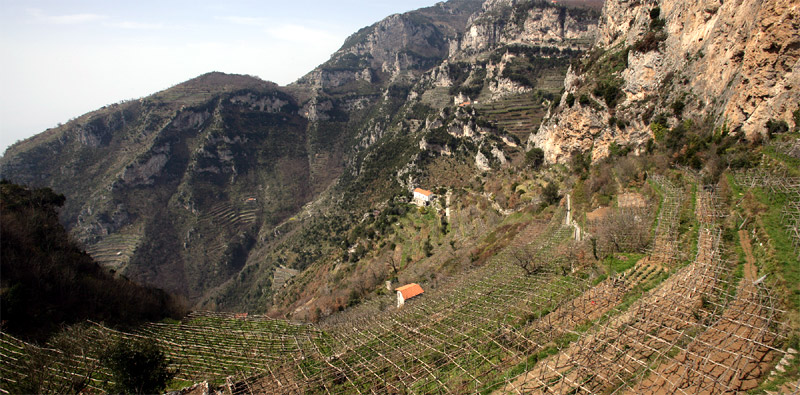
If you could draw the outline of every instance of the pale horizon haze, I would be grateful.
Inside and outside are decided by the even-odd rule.
[[[24,139],[106,105],[147,96],[210,71],[251,75],[283,85],[289,84],[329,58],[349,35],[392,14],[434,5],[436,0],[385,1],[381,0],[295,1],[257,1],[243,0],[221,1],[160,1],[144,0],[133,2],[91,0],[43,1],[0,0],[0,129],[0,155],[15,141]]]

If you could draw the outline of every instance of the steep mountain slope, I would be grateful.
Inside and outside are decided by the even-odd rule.
[[[480,188],[482,173],[496,171],[522,159],[519,140],[531,132],[522,125],[503,124],[506,114],[515,112],[504,103],[491,104],[509,97],[520,99],[542,116],[558,91],[568,64],[591,40],[593,18],[598,17],[597,11],[554,7],[545,2],[488,2],[467,20],[462,20],[462,33],[448,37],[450,51],[446,59],[432,68],[406,67],[407,62],[389,64],[390,74],[385,74],[386,60],[379,64],[362,61],[361,68],[337,69],[334,79],[329,65],[354,56],[347,44],[331,60],[288,89],[298,89],[312,84],[313,94],[303,106],[311,121],[310,133],[340,131],[349,134],[352,150],[346,151],[343,171],[333,187],[309,205],[292,221],[282,224],[253,249],[245,269],[210,298],[207,307],[248,309],[268,307],[271,314],[293,314],[299,318],[315,318],[329,314],[375,292],[384,281],[398,275],[410,279],[437,271],[444,259],[427,268],[428,273],[414,264],[424,259],[426,241],[399,235],[406,231],[390,226],[402,216],[398,207],[413,188],[422,185],[443,192],[463,187]],[[459,45],[475,23],[484,23],[492,17],[507,33],[478,50],[458,50]],[[437,235],[445,208],[431,213],[425,221],[432,230],[423,234],[442,243],[446,240]],[[530,33],[521,27],[531,20],[539,20],[543,33]],[[288,283],[281,266],[303,271]],[[466,262],[462,258],[446,265],[451,273],[459,271]],[[406,24],[407,16],[390,18],[376,26],[378,30],[387,22]],[[576,28],[561,25],[574,16],[582,22]],[[347,119],[333,119],[342,107],[349,110]],[[365,96],[367,87],[375,91],[383,83],[380,95]],[[580,43],[569,43],[561,36],[580,37]],[[363,79],[364,74],[378,77],[368,86]],[[365,43],[380,42],[375,35],[366,35]],[[516,197],[502,202],[514,206],[522,202]],[[472,107],[471,99],[493,107]],[[387,271],[387,260],[396,260],[395,268]],[[458,204],[459,210],[471,210],[468,204]],[[531,185],[531,196],[542,186]],[[476,236],[475,230],[468,226],[464,230]],[[493,185],[509,187],[513,181]],[[351,86],[342,93],[341,86]]]
[[[312,266],[319,276],[326,264],[350,247],[343,238],[347,228],[357,224],[362,214],[415,187],[435,166],[431,160],[454,149],[460,152],[453,164],[470,173],[496,168],[520,153],[517,143],[529,133],[530,123],[514,124],[501,108],[487,115],[465,108],[454,111],[445,108],[474,96],[489,101],[512,94],[522,98],[524,107],[542,116],[558,90],[569,60],[587,47],[595,32],[596,11],[558,7],[542,2],[455,0],[400,15],[393,15],[352,35],[330,60],[285,89],[251,77],[210,73],[143,99],[109,106],[10,147],[0,163],[3,176],[21,183],[52,187],[68,196],[61,220],[97,260],[132,279],[177,292],[208,307],[264,310],[274,303],[272,285],[275,269],[302,270]]]
[[[683,114],[695,124],[710,123],[709,127],[724,129],[751,139],[767,134],[767,122],[774,119],[794,123],[792,115],[800,98],[800,42],[797,3],[783,0],[730,2],[710,0],[701,2],[645,1],[630,3],[611,1],[606,3],[592,55],[569,73],[565,82],[565,93],[559,106],[537,135],[531,137],[530,144],[543,148],[549,161],[567,162],[574,154],[591,152],[594,161],[607,157],[611,144],[630,145],[641,151],[649,139],[662,137],[650,127],[656,114],[663,113],[668,117],[667,127],[683,123]]]
[[[446,57],[449,44],[481,2],[458,0],[402,15],[395,15],[354,35],[329,61],[287,89],[250,77],[210,73],[143,99],[109,106],[10,147],[2,160],[2,176],[24,184],[51,186],[68,197],[61,219],[92,253],[109,267],[136,280],[184,294],[194,302],[241,270],[256,243],[262,245],[279,233],[272,228],[293,216],[303,205],[323,191],[349,166],[356,169],[356,154],[381,138],[385,114],[392,114],[403,101],[411,80]]]
[[[259,227],[284,220],[310,197],[310,186],[305,136],[306,120],[299,115],[297,101],[274,85],[252,78],[211,73],[141,100],[114,105],[90,114],[11,148],[4,158],[3,175],[19,182],[37,185],[45,184],[65,193],[69,199],[61,218],[91,251],[106,258],[106,264],[134,279],[183,294],[195,300],[206,290],[238,270]]]

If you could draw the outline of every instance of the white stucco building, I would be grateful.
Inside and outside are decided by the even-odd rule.
[[[413,203],[419,206],[425,206],[431,201],[433,194],[432,192],[424,189],[419,188],[415,188],[413,192]]]

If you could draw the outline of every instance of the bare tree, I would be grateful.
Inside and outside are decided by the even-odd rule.
[[[523,269],[528,276],[533,275],[541,271],[545,265],[538,261],[534,252],[529,250],[526,245],[512,250],[510,256],[511,263]]]
[[[597,220],[591,225],[592,231],[597,241],[597,251],[599,259],[614,252],[640,252],[645,250],[651,241],[650,228],[651,220],[649,211],[642,208],[615,208],[602,218]]]

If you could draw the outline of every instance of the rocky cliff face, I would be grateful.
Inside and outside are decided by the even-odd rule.
[[[593,10],[582,8],[569,8],[554,5],[548,2],[507,0],[489,0],[484,3],[481,11],[472,17],[466,30],[458,39],[452,41],[450,47],[450,57],[467,56],[490,50],[500,45],[520,44],[534,46],[556,47],[560,49],[585,50],[592,43],[597,30],[597,14]]]
[[[425,71],[437,65],[447,57],[449,41],[453,39],[463,30],[470,16],[480,8],[482,0],[455,0],[403,14],[392,15],[375,24],[362,29],[348,38],[341,49],[332,55],[330,60],[299,80],[293,85],[316,92],[336,93],[336,88],[361,81],[378,87],[384,83]]]
[[[782,119],[793,125],[791,114],[798,107],[800,76],[800,7],[795,2],[782,0],[725,2],[714,0],[685,2],[677,1],[635,1],[611,0],[606,2],[594,48],[594,56],[586,59],[584,68],[571,73],[566,79],[565,92],[558,110],[530,140],[530,144],[544,148],[548,162],[565,161],[574,153],[592,151],[594,161],[607,156],[609,145],[613,143],[641,148],[653,135],[649,126],[652,114],[664,112],[670,115],[669,124],[676,125],[681,117],[673,108],[675,102],[681,103],[682,112],[695,121],[711,117],[715,125],[751,137],[766,133],[765,124],[769,119]],[[618,81],[622,93],[615,108],[610,108],[595,93],[592,84],[603,78]],[[619,56],[625,57],[620,67],[605,70],[602,76],[587,63],[604,61]],[[570,92],[575,99],[585,95],[592,100],[570,106],[564,102]]]

